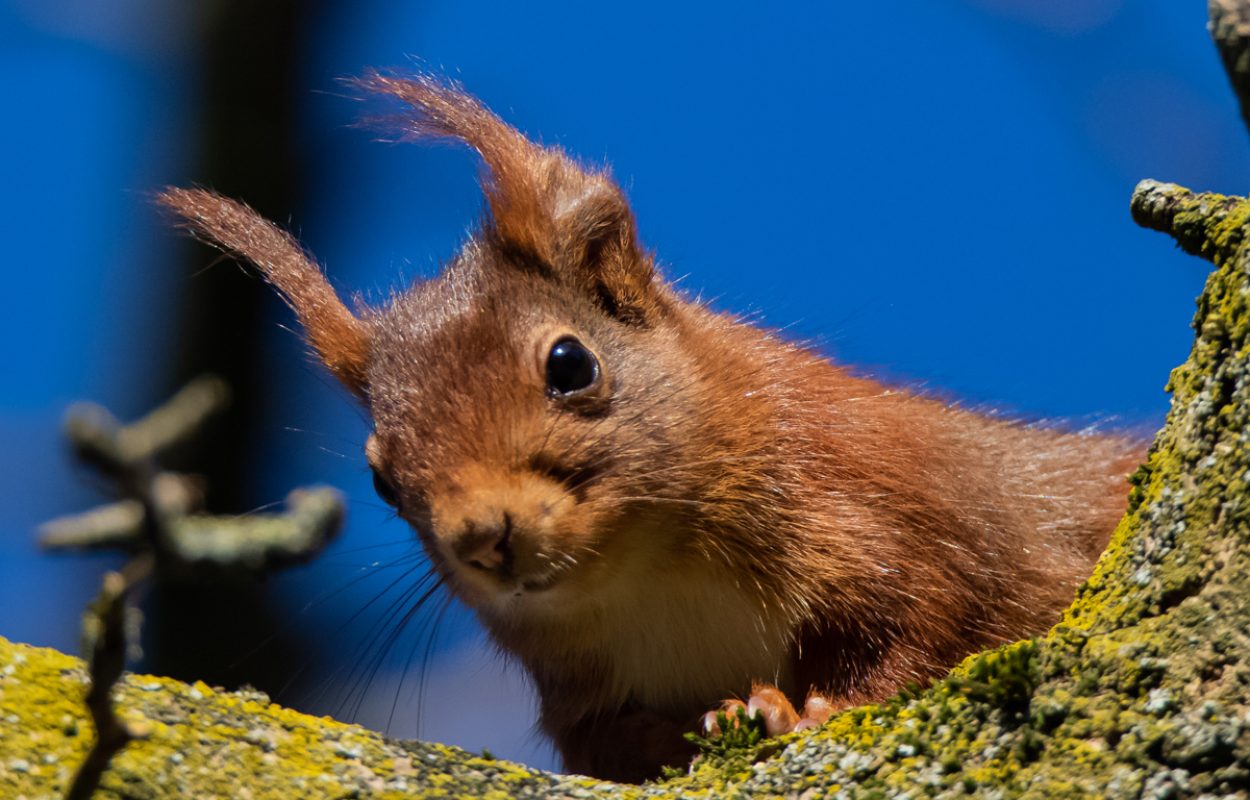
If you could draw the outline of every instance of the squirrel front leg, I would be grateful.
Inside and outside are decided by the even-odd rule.
[[[854,629],[812,632],[803,638],[801,647],[797,648],[792,666],[795,684],[807,693],[801,709],[796,707],[781,689],[772,684],[755,682],[746,701],[731,699],[724,702],[721,707],[704,715],[702,725],[705,735],[712,737],[721,735],[718,713],[723,711],[731,724],[735,724],[739,707],[746,710],[748,717],[760,716],[769,737],[821,726],[835,713],[859,704],[878,701],[896,692],[910,677],[920,674],[921,668],[910,661],[902,649],[885,646],[867,639]]]

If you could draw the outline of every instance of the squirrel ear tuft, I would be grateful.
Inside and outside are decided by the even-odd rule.
[[[309,340],[328,369],[356,395],[366,395],[370,335],[368,325],[351,313],[339,298],[316,263],[291,236],[246,205],[206,190],[171,187],[158,194],[157,203],[181,217],[181,225],[194,235],[223,250],[242,257],[254,264],[294,310],[305,330]]]
[[[481,182],[490,211],[484,233],[500,248],[549,269],[589,292],[609,313],[625,321],[642,323],[659,311],[662,304],[652,260],[637,242],[633,214],[624,195],[605,170],[586,170],[557,148],[545,148],[531,141],[461,89],[428,76],[397,77],[374,72],[352,83],[362,89],[395,97],[410,106],[413,112],[401,118],[400,125],[411,139],[442,138],[461,141],[476,151],[485,163]]]

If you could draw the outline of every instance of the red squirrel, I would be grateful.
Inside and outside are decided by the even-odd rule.
[[[289,302],[324,365],[367,405],[375,426],[364,448],[379,494],[411,524],[450,590],[474,610],[497,644],[526,667],[541,697],[541,729],[554,740],[568,770],[621,781],[642,781],[694,755],[683,733],[716,727],[708,711],[745,696],[773,734],[818,724],[839,708],[887,698],[909,682],[930,680],[978,649],[1042,632],[1054,623],[1101,552],[1126,502],[1127,475],[1145,451],[1136,439],[1021,424],[878,383],[809,350],[685,296],[664,279],[639,241],[631,207],[606,170],[584,167],[559,149],[535,144],[457,87],[437,79],[373,73],[357,85],[406,103],[402,126],[409,138],[448,138],[479,153],[486,204],[478,230],[436,278],[416,283],[381,307],[349,310],[296,240],[242,204],[199,189],[168,188],[160,198],[194,234],[253,263]]]

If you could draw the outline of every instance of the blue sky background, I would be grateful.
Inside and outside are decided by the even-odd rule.
[[[1205,28],[1205,2],[1168,0],[899,0],[891,4],[632,4],[628,6],[360,0],[323,4],[301,47],[300,133],[295,147],[311,191],[287,217],[342,290],[376,297],[436,268],[463,239],[480,206],[472,159],[461,150],[380,144],[352,125],[362,111],[335,80],[375,66],[427,68],[454,76],[523,131],[595,162],[608,161],[634,203],[644,240],[684,284],[878,375],[1024,416],[1155,428],[1167,409],[1163,383],[1190,346],[1189,320],[1206,268],[1129,220],[1128,197],[1137,179],[1153,177],[1208,190],[1244,192],[1250,172],[1246,134]],[[195,183],[197,7],[151,0],[0,0],[0,75],[8,108],[0,136],[6,310],[0,324],[0,636],[74,651],[81,608],[114,558],[40,556],[31,533],[40,520],[98,502],[59,446],[58,422],[67,401],[90,396],[129,416],[155,403],[174,356],[168,299],[193,286],[174,236],[147,202],[147,193],[165,183]],[[367,425],[348,397],[311,363],[277,303],[272,324],[258,346],[270,361],[254,498],[259,507],[300,483],[331,482],[353,498],[347,530],[327,558],[274,580],[271,600],[320,656],[294,681],[290,702],[410,736],[419,734],[550,766],[554,757],[527,729],[533,712],[524,682],[489,654],[471,617],[454,603],[441,621],[422,689],[405,664],[423,660],[421,630],[402,638],[359,706],[342,698],[366,649],[370,612],[346,622],[398,574],[384,565],[411,548],[408,530],[374,500],[361,451]],[[363,570],[376,576],[321,603]]]

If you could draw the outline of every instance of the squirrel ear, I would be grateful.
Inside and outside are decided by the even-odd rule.
[[[206,190],[170,187],[158,195],[157,202],[181,217],[181,225],[194,235],[223,250],[239,255],[254,264],[294,310],[322,361],[337,378],[362,398],[366,392],[370,334],[367,324],[351,313],[338,297],[315,262],[290,235],[245,205]]]
[[[490,209],[484,233],[495,245],[583,287],[612,315],[630,323],[644,323],[661,310],[663,302],[652,261],[637,242],[632,212],[622,192],[605,170],[585,170],[560,150],[536,145],[461,89],[427,76],[403,78],[373,73],[353,82],[359,88],[399,98],[416,112],[402,118],[402,127],[411,138],[447,138],[464,142],[481,155],[484,165],[481,183]]]

